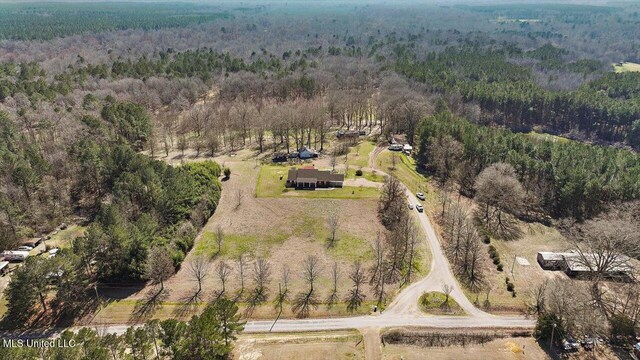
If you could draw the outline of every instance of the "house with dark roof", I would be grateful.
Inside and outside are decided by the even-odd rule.
[[[328,171],[323,171],[312,168],[299,168],[301,169],[291,168],[288,173],[286,184],[286,186],[298,189],[313,189],[318,188],[341,187],[343,186],[344,178],[344,174],[335,174]]]

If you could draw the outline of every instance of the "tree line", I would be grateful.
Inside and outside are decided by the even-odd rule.
[[[436,174],[442,185],[452,182],[458,185],[461,193],[468,196],[482,196],[477,190],[475,180],[477,175],[490,165],[503,162],[513,166],[515,177],[522,185],[524,194],[520,197],[528,199],[517,213],[522,217],[544,221],[545,216],[574,218],[581,219],[592,217],[617,201],[628,201],[640,198],[640,159],[637,153],[610,147],[593,146],[571,141],[556,141],[542,140],[531,135],[516,133],[506,130],[480,126],[457,117],[445,110],[433,116],[427,117],[420,125],[419,165]]]
[[[530,131],[537,127],[551,133],[570,133],[574,131],[582,132],[587,139],[593,138],[614,142],[624,142],[633,147],[637,147],[636,137],[631,133],[635,123],[640,117],[640,102],[635,98],[623,98],[602,92],[588,84],[574,91],[554,91],[543,88],[535,82],[530,68],[510,62],[510,58],[517,58],[523,56],[522,50],[514,46],[499,48],[480,48],[450,47],[439,53],[429,53],[424,61],[412,60],[409,55],[400,57],[396,63],[397,71],[426,84],[434,91],[445,93],[457,93],[466,101],[477,103],[483,112],[480,122],[493,123],[506,126],[518,131]],[[612,87],[618,87],[617,82],[624,81],[623,77],[609,76],[598,80],[597,84],[605,84]],[[528,55],[544,59],[549,50]]]
[[[56,339],[57,343],[66,346],[40,347],[0,346],[0,354],[9,359],[23,360],[40,359],[85,359],[110,360],[129,359],[140,360],[153,358],[158,359],[230,359],[236,337],[244,330],[244,322],[240,321],[237,304],[223,296],[209,303],[201,314],[195,315],[187,322],[172,319],[147,321],[144,325],[130,327],[121,335],[85,328],[74,331],[66,330]],[[32,339],[36,344],[40,341],[49,341],[49,339]]]

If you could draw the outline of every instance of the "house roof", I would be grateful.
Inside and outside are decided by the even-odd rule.
[[[539,256],[545,261],[563,261],[564,257],[562,253],[544,252],[538,252],[538,256]]]
[[[306,182],[313,182],[317,181],[332,182],[344,181],[344,174],[333,174],[329,171],[322,171],[315,169],[309,169],[305,168],[301,169],[291,168],[288,173],[287,181]]]

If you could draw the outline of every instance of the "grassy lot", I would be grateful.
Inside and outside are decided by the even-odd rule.
[[[194,248],[194,255],[203,255],[212,258],[215,256],[220,256],[223,258],[234,259],[242,254],[261,257],[268,257],[271,247],[282,244],[288,235],[284,233],[273,234],[273,233],[264,236],[233,234],[225,234],[220,253],[218,253],[218,246],[216,240],[216,234],[213,232],[204,232],[201,239]]]
[[[566,251],[570,247],[568,243],[557,230],[538,224],[527,225],[523,223],[522,228],[524,234],[519,240],[511,241],[491,240],[491,244],[496,248],[504,268],[502,272],[498,271],[488,255],[488,246],[484,244],[485,280],[489,285],[489,307],[486,311],[497,313],[520,313],[524,308],[524,299],[528,291],[533,289],[544,280],[559,277],[567,277],[563,272],[547,271],[542,270],[536,261],[537,251]],[[479,304],[484,304],[486,298],[486,290],[478,294],[466,291],[468,297],[471,301],[475,301],[477,296]],[[507,276],[513,284],[514,282],[516,297],[506,289],[506,280]],[[514,261],[516,256],[524,258],[529,262],[528,266],[521,265]]]
[[[363,169],[363,172],[361,176],[356,176],[355,172],[356,174],[357,169],[352,169],[352,168],[348,170],[346,177],[348,179],[355,179],[361,177],[366,179],[370,181],[383,183],[384,181],[384,176],[374,171],[364,171]]]
[[[621,64],[623,65],[617,65],[619,64],[615,63],[613,65],[615,72],[619,73],[626,72],[640,72],[640,64],[636,63],[629,62],[625,62]]]
[[[369,166],[369,154],[374,150],[375,146],[374,142],[368,141],[363,141],[355,146],[349,148],[349,152],[347,157],[347,161],[350,167],[361,168]]]
[[[341,236],[338,234],[335,245],[327,250],[329,254],[338,259],[348,261],[354,261],[358,260],[365,262],[374,259],[373,251],[367,240],[347,235]]]
[[[207,305],[205,301],[191,304],[187,310],[184,302],[174,301],[161,301],[148,317],[134,317],[133,315],[140,304],[137,300],[131,299],[124,299],[110,302],[97,313],[94,318],[90,319],[90,325],[107,324],[122,324],[153,319],[169,319],[173,318],[183,320],[188,320],[194,315],[201,313]],[[325,304],[320,305],[317,310],[312,310],[310,314],[310,318],[320,318],[334,316],[352,316],[369,314],[376,301],[364,301],[359,309],[354,312],[347,310],[346,303],[340,303],[333,305],[330,310]],[[250,318],[260,320],[273,320],[275,316],[272,298],[268,301],[254,308]],[[295,318],[296,316],[291,310],[291,303],[284,303],[283,309],[282,318]],[[248,307],[247,303],[241,301],[237,303],[240,314],[245,314]],[[235,295],[231,292],[229,296]]]
[[[554,135],[548,134],[539,133],[534,131],[532,131],[527,134],[527,136],[533,139],[544,141],[553,142],[568,142],[572,140],[563,137]]]
[[[244,334],[240,335],[234,349],[234,359],[259,359],[263,360],[296,359],[316,360],[335,359],[364,359],[364,345],[361,334],[356,331],[334,331],[330,332],[296,333],[268,334]]]
[[[290,167],[277,165],[263,165],[260,170],[255,193],[258,198],[281,197],[310,198],[348,199],[377,198],[380,194],[378,189],[370,187],[346,187],[334,189],[308,190],[296,190],[285,187],[287,174]]]
[[[453,315],[464,315],[465,313],[453,298],[446,299],[446,295],[443,293],[434,291],[434,292],[425,293],[420,297],[419,302],[421,310],[425,312],[430,314]]]
[[[438,203],[438,197],[434,188],[429,182],[429,177],[420,173],[416,169],[416,164],[414,159],[399,152],[392,152],[388,150],[383,150],[378,156],[376,160],[376,166],[383,171],[396,177],[408,187],[410,191],[414,193],[419,192],[423,192],[427,198],[423,203],[425,209],[433,211]],[[394,169],[392,158],[394,154],[396,157],[396,164]]]
[[[53,235],[50,239],[46,241],[46,245],[53,247],[63,248],[67,248],[71,246],[74,239],[78,237],[84,236],[86,230],[86,226],[74,225],[70,225],[66,230],[60,230],[57,234]]]
[[[416,165],[414,159],[400,152],[395,152],[384,150],[377,156],[377,166],[382,170],[397,177],[402,182],[413,192],[417,192],[420,191],[426,194],[430,192],[431,187],[428,183],[428,177],[416,171]],[[394,168],[393,161],[393,156],[396,155],[396,163]]]

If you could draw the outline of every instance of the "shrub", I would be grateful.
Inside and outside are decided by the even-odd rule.
[[[497,270],[500,272],[504,271],[503,270],[503,265],[501,264],[497,264]]]
[[[516,292],[517,291],[513,290],[512,295],[513,298],[517,297],[516,296]]]
[[[501,261],[499,257],[495,257],[494,259],[493,257],[493,263],[494,265],[498,265],[501,264]]]
[[[361,176],[363,175],[363,171],[359,169],[357,171],[356,169],[355,175],[357,176]]]
[[[510,282],[510,278],[508,277],[506,277],[505,282],[508,284]]]
[[[489,236],[487,235],[486,234],[483,238],[483,242],[486,244],[490,244],[491,240]]]
[[[514,292],[514,284],[510,282],[508,283],[507,284],[507,290],[511,292]]]
[[[224,173],[224,177],[228,179],[229,178],[230,178],[231,173],[231,169],[227,167],[225,167],[223,173]]]

